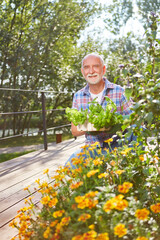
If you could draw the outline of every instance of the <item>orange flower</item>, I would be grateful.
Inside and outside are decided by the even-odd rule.
[[[29,190],[30,185],[26,187],[25,186],[24,190]]]
[[[95,166],[100,165],[104,164],[103,163],[103,161],[99,158],[94,160],[93,161],[93,162]]]
[[[61,217],[65,211],[63,210],[58,210],[60,211],[56,211],[53,213],[53,217],[56,218]]]
[[[103,209],[105,212],[108,212],[115,208],[115,201],[112,199],[109,200],[104,204]]]
[[[116,162],[112,160],[110,163],[111,166],[115,166],[116,164]]]
[[[113,142],[113,139],[111,138],[108,139],[103,142],[108,143]]]
[[[104,178],[109,175],[107,174],[109,173],[102,173],[98,175],[98,177],[99,179]]]
[[[158,204],[151,205],[150,207],[152,211],[152,212],[156,213],[160,213],[160,203],[156,203]]]
[[[120,175],[124,172],[126,171],[124,170],[116,170],[115,173],[119,175]]]
[[[148,212],[150,211],[145,208],[142,209],[137,209],[135,215],[139,220],[146,220],[147,219],[150,212]]]
[[[50,223],[50,227],[54,227],[58,222],[58,220],[56,220]]]
[[[133,185],[133,184],[129,182],[125,182],[121,185],[118,185],[118,190],[120,193],[124,193],[124,194],[128,192],[129,190]]]
[[[94,230],[92,230],[88,232],[83,234],[83,239],[86,240],[94,240],[96,238],[97,234]]]
[[[79,158],[74,158],[70,161],[75,165],[77,165],[82,163],[82,160]]]
[[[124,200],[117,201],[116,204],[115,209],[122,211],[123,210],[127,207],[128,207],[128,202],[127,201],[123,199]]]
[[[109,240],[108,233],[101,233],[100,235],[99,233],[96,239],[97,240]]]
[[[46,231],[43,233],[43,237],[46,239],[48,239],[50,232],[50,227],[47,227]]]
[[[87,193],[86,192],[85,197],[87,197],[92,198],[96,196],[98,193],[98,191],[91,191]]]
[[[70,187],[72,190],[75,189],[79,188],[82,184],[83,186],[83,182],[81,181],[79,182],[78,182],[74,184],[74,183],[70,185]]]
[[[44,205],[48,204],[50,200],[50,197],[48,196],[46,196],[42,198],[40,202]]]
[[[135,239],[137,240],[150,240],[148,238],[141,236],[143,237],[139,237]]]
[[[92,170],[87,173],[87,177],[90,177],[94,175],[98,172],[99,172],[99,169],[95,170]]]
[[[144,161],[144,156],[142,155],[140,155],[139,158],[141,161]]]
[[[78,221],[86,222],[87,219],[91,218],[91,215],[86,213],[85,213],[81,215],[80,216],[78,219]]]
[[[71,218],[69,217],[63,217],[60,223],[62,226],[67,225],[68,225],[71,220]]]
[[[48,204],[50,208],[51,207],[52,207],[56,205],[58,201],[58,199],[56,198],[54,198],[50,200]]]
[[[122,237],[127,234],[127,229],[126,229],[124,224],[118,224],[114,229],[114,234],[118,236],[118,237]]]
[[[95,225],[93,224],[91,225],[89,225],[88,228],[92,230],[94,230],[95,229]]]
[[[49,169],[45,169],[44,171],[43,169],[43,174],[47,174],[49,171]]]
[[[120,153],[123,155],[127,155],[129,151],[130,152],[132,149],[133,148],[129,148],[122,150]]]

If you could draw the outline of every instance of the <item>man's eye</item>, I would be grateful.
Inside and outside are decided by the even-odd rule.
[[[85,66],[83,67],[85,70],[89,69],[89,66]]]
[[[99,68],[99,65],[94,65],[95,68]]]

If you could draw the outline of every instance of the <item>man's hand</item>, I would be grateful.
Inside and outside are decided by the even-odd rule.
[[[87,132],[83,131],[79,131],[77,130],[77,126],[75,126],[72,122],[71,124],[71,129],[72,135],[78,137],[76,136],[81,136],[85,134]]]

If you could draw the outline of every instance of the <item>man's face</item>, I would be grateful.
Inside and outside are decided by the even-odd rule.
[[[105,74],[105,70],[106,70],[105,66],[103,66],[101,61],[98,57],[94,56],[89,56],[85,59],[84,59],[82,68],[81,69],[82,73],[84,77],[88,83],[94,85],[98,83],[103,80],[103,75]]]

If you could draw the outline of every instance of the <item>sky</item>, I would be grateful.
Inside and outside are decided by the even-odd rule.
[[[95,18],[94,22],[88,27],[83,31],[82,36],[80,40],[80,42],[86,39],[88,35],[92,37],[92,39],[95,39],[100,36],[101,41],[103,42],[103,39],[110,39],[115,38],[115,36],[105,29],[105,24],[103,20],[103,16],[99,18]],[[116,36],[119,37],[126,36],[127,34],[127,32],[131,31],[137,35],[142,36],[143,36],[144,32],[144,30],[138,19],[136,20],[131,19],[127,22],[126,26],[123,26],[120,32],[120,35]],[[112,0],[99,0],[98,2],[102,4],[107,5],[112,3]],[[138,16],[138,9],[136,9],[136,5],[135,4],[134,11],[137,18]],[[95,31],[94,30],[95,29],[98,31]],[[94,33],[93,35],[93,31],[94,31]],[[99,33],[100,31],[100,35]]]

